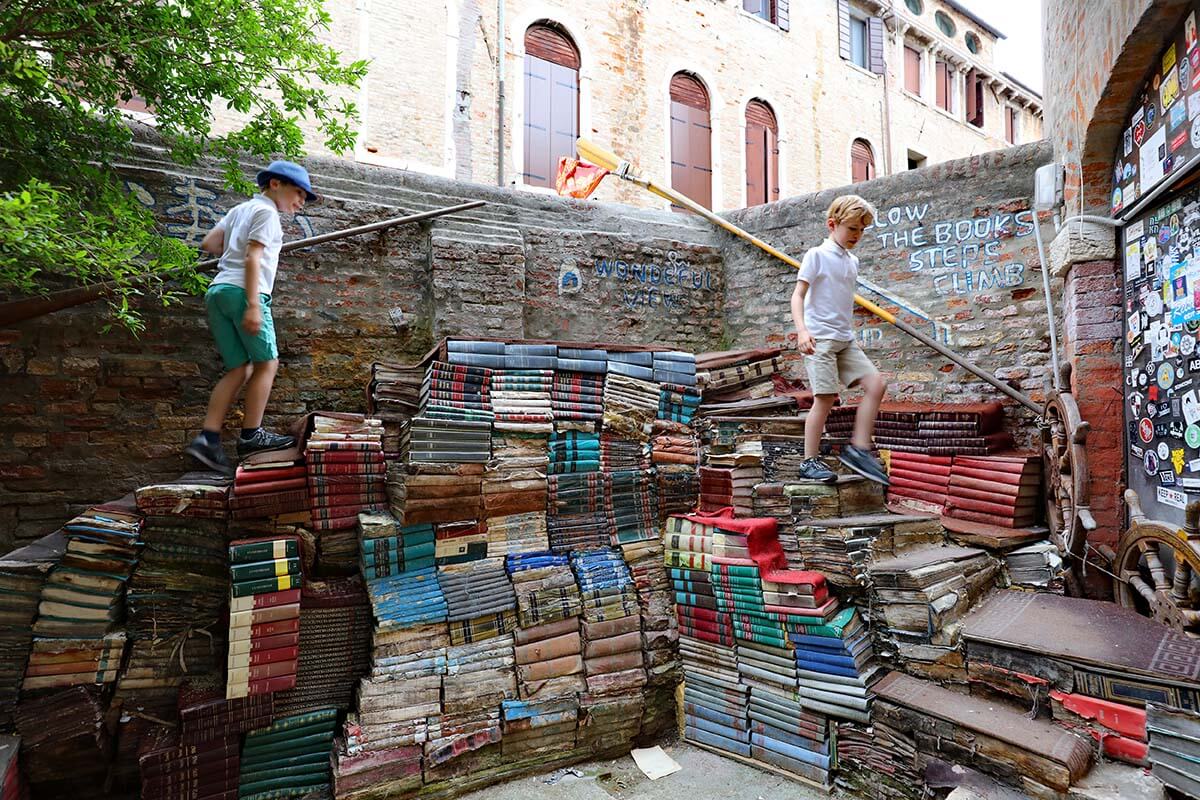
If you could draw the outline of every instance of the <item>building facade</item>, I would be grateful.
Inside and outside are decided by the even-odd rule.
[[[573,139],[584,134],[713,209],[733,209],[1041,139],[1041,97],[995,67],[994,52],[999,32],[952,0],[590,0],[329,0],[333,23],[324,37],[349,57],[371,59],[370,73],[359,90],[349,95],[361,113],[355,160],[478,182],[550,191],[559,155],[573,155]],[[613,183],[601,188],[598,198],[646,205],[658,202],[638,190]],[[237,121],[222,110],[222,126]],[[321,151],[314,131],[311,150]]]

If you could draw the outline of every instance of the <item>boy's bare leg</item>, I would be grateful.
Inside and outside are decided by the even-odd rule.
[[[827,416],[837,399],[837,395],[833,394],[814,395],[813,405],[808,412],[805,424],[805,459],[820,457],[820,442],[825,426]]]
[[[213,389],[210,398],[203,427],[207,431],[219,434],[222,429],[227,415],[241,389],[251,375],[251,365],[247,364],[229,371],[221,378]]]
[[[852,443],[856,446],[865,450],[871,450],[873,433],[879,408],[887,386],[886,378],[880,373],[874,373],[862,379],[861,384],[864,390],[864,395],[856,412],[855,425]],[[806,428],[806,449],[807,447],[807,426]]]
[[[270,361],[254,363],[246,389],[243,428],[248,429],[261,427],[262,421],[278,367],[278,359]]]

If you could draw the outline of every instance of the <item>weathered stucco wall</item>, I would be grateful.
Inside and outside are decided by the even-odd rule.
[[[1047,318],[1030,202],[1034,169],[1050,159],[1050,147],[1040,142],[733,213],[732,220],[798,258],[826,237],[825,211],[837,195],[856,191],[877,206],[880,217],[859,243],[861,293],[1040,401],[1050,363]],[[783,345],[795,348],[789,304],[796,271],[748,246],[727,247],[727,326],[734,346]],[[999,396],[996,390],[872,315],[860,310],[856,315],[856,334],[867,353],[892,378],[891,399],[962,401]]]

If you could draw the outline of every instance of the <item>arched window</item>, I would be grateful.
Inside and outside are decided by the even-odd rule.
[[[852,182],[857,183],[875,178],[876,171],[873,153],[871,146],[865,139],[858,138],[853,141],[851,150],[852,172]]]
[[[765,102],[756,99],[749,102],[746,109],[746,205],[751,206],[779,200],[778,157],[778,125],[771,107]]]
[[[553,187],[559,156],[574,156],[575,142],[579,134],[579,80],[580,56],[577,48],[566,33],[552,23],[540,22],[529,27],[525,33],[524,181],[527,185]]]
[[[673,77],[670,84],[671,152],[671,186],[705,208],[711,208],[712,199],[711,123],[709,113],[709,96],[704,86],[696,77],[682,71]]]

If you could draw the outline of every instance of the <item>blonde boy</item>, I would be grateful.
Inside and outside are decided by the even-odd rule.
[[[826,213],[829,236],[823,243],[805,253],[791,300],[791,310],[798,338],[798,348],[803,355],[815,401],[805,423],[805,461],[800,469],[803,478],[831,483],[838,477],[820,458],[820,441],[829,411],[836,402],[842,386],[860,386],[865,392],[857,411],[852,444],[844,448],[839,457],[841,463],[859,475],[886,485],[889,481],[880,463],[870,452],[876,416],[888,383],[854,340],[852,320],[859,261],[851,252],[875,217],[875,211],[869,202],[856,195],[843,195],[834,200]]]

